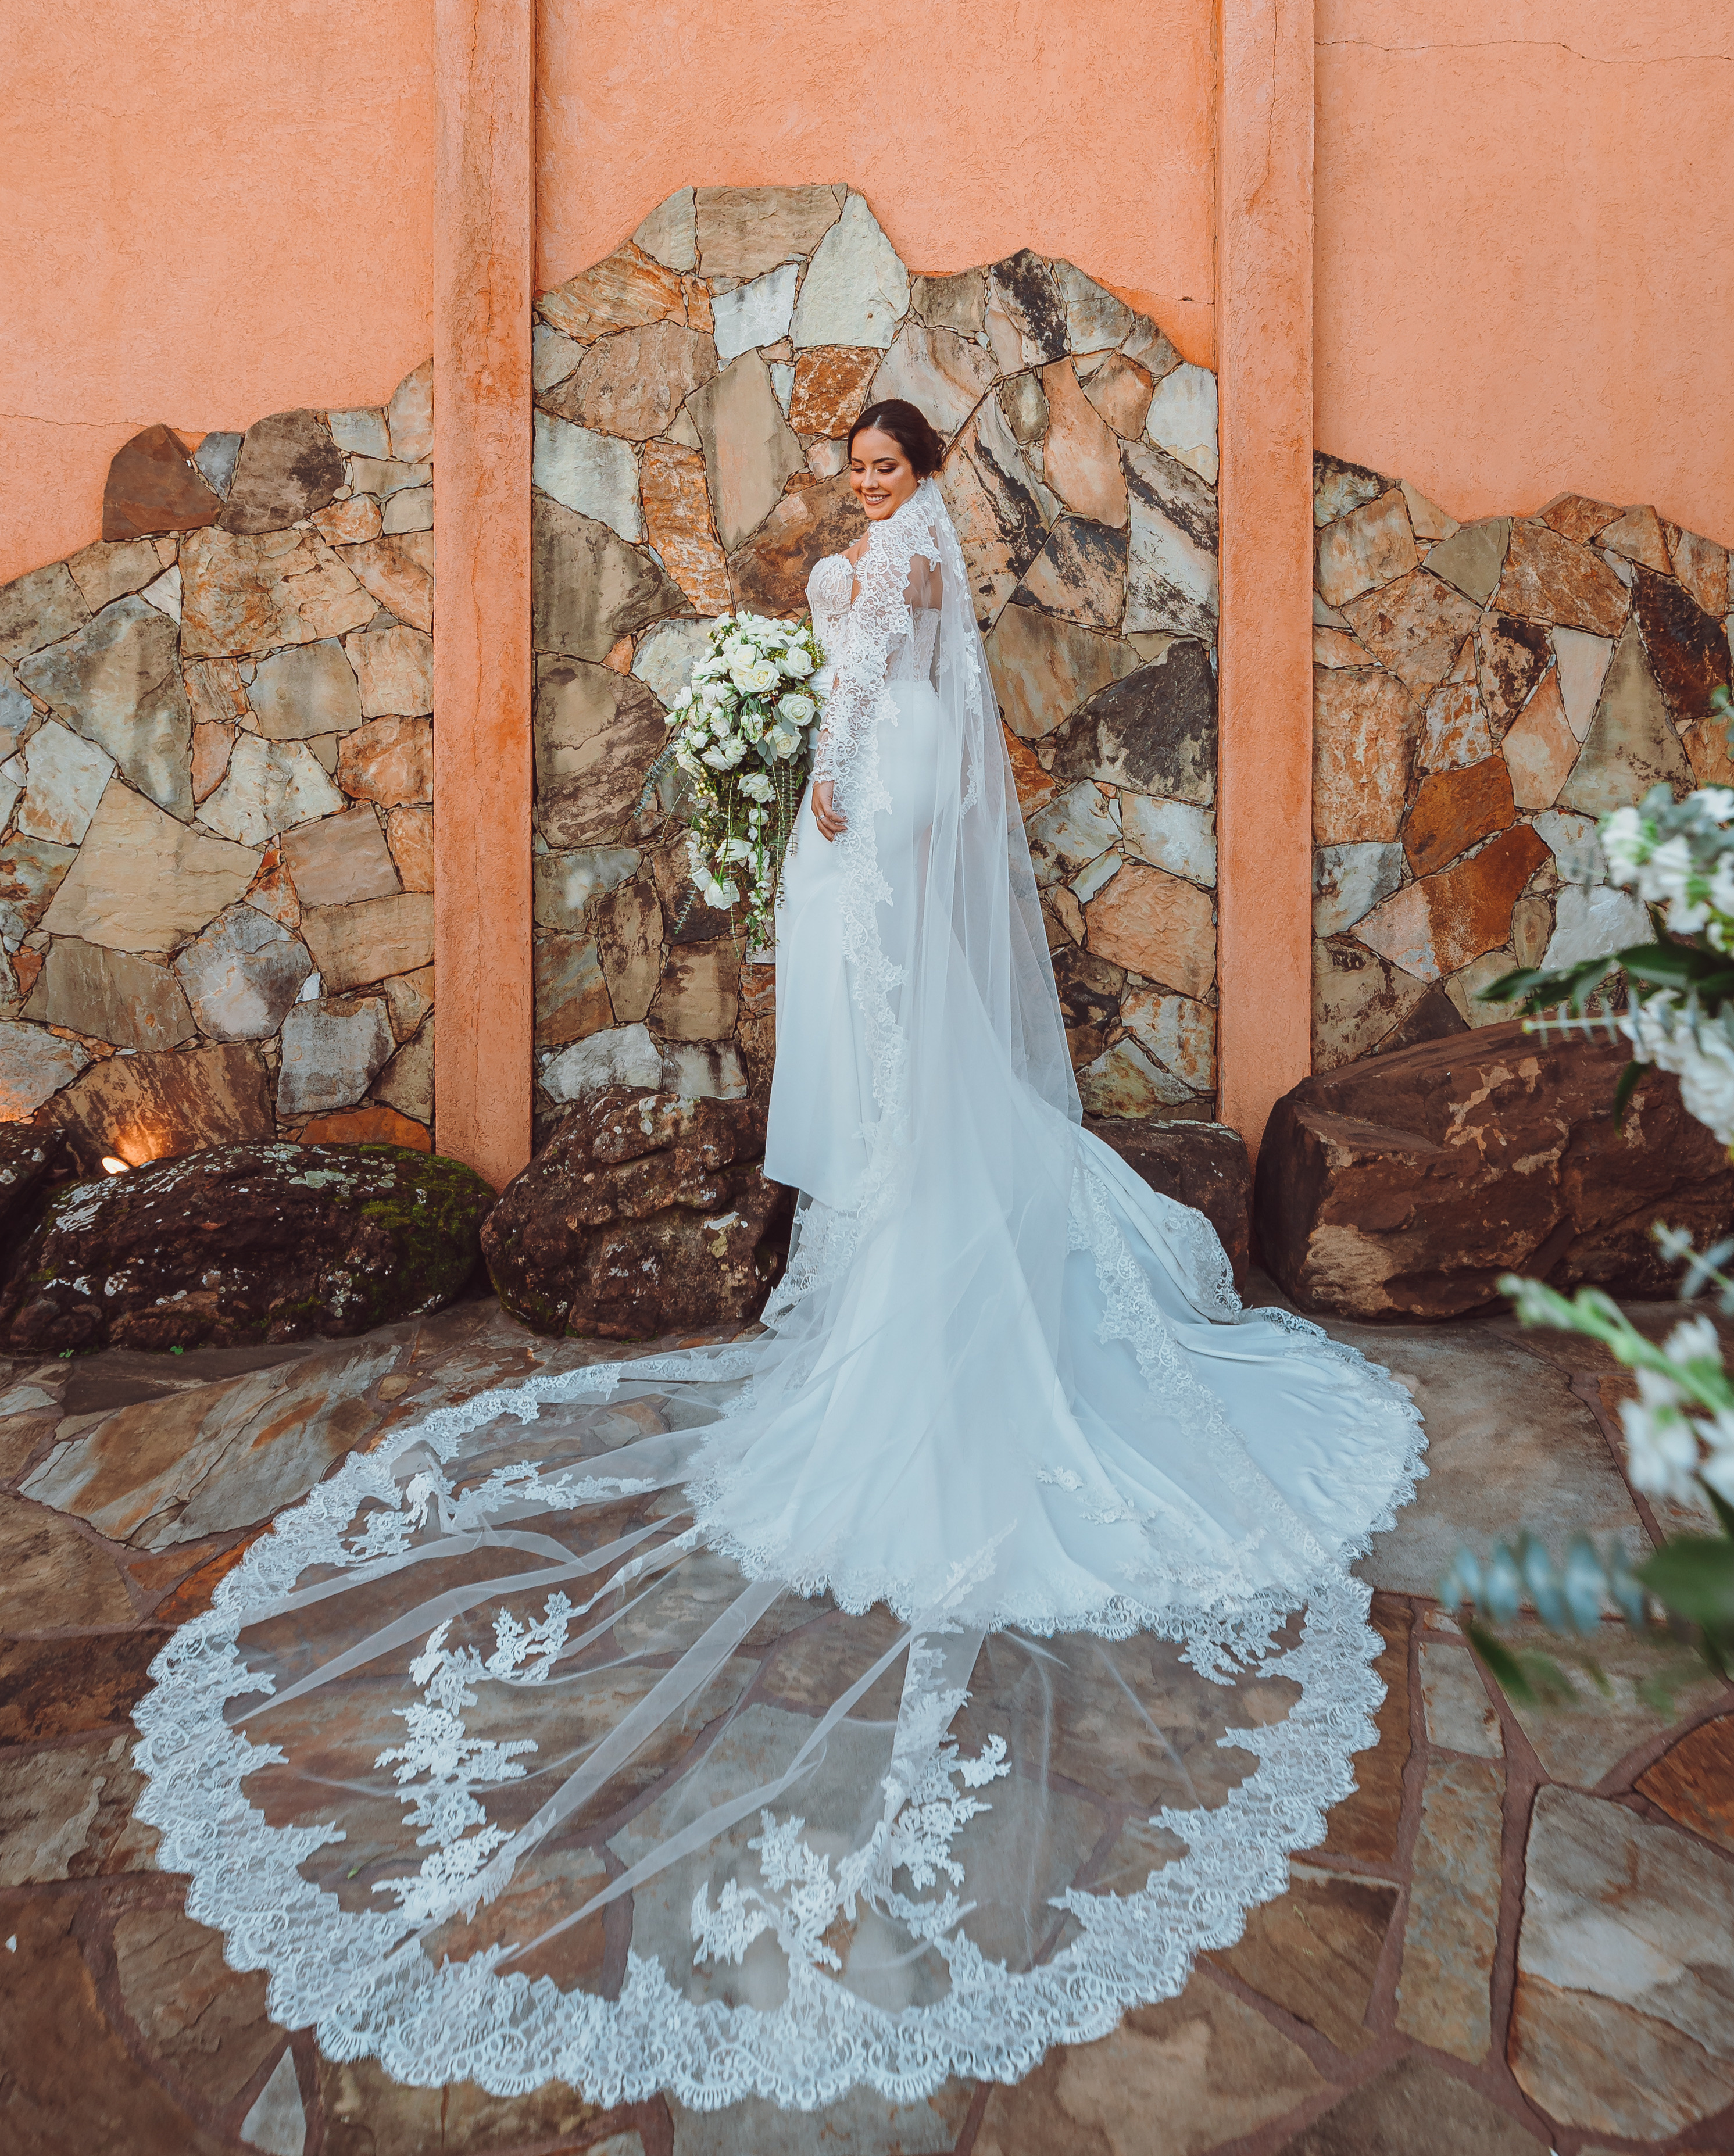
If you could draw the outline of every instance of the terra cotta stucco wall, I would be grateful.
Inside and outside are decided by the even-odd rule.
[[[98,536],[109,459],[140,429],[165,420],[195,441],[203,431],[240,430],[273,409],[378,405],[431,349],[434,109],[432,0],[373,0],[362,10],[331,0],[0,0],[6,123],[0,192],[5,272],[0,318],[0,582],[73,552]]]
[[[1648,503],[1688,529],[1726,534],[1733,490],[1734,192],[1727,180],[1728,117],[1734,108],[1734,3],[1716,0],[1316,0],[1316,434],[1321,450],[1405,478],[1460,519],[1536,508],[1567,489],[1616,503]]]

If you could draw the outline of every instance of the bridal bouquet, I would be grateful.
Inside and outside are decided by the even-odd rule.
[[[772,940],[774,909],[782,870],[811,761],[812,737],[819,719],[819,699],[809,684],[823,658],[810,623],[791,624],[747,613],[718,619],[686,686],[676,695],[667,721],[674,737],[658,767],[670,761],[689,778],[697,802],[688,843],[694,885],[707,906],[731,913],[742,906],[747,947],[763,947]]]

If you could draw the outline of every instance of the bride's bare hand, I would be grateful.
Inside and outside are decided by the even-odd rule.
[[[823,836],[829,841],[834,841],[847,829],[846,819],[833,808],[833,781],[820,781],[814,783],[811,790],[813,814]]]

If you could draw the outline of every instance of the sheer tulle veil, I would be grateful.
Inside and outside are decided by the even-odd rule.
[[[963,559],[936,483],[874,529],[827,689],[849,992],[870,1084],[829,1195],[805,1195],[790,1265],[759,1329],[731,1345],[546,1375],[399,1427],[283,1515],[159,1658],[140,1720],[146,1818],[237,1968],[268,1969],[273,2016],[414,2083],[469,2078],[505,2095],[557,2076],[610,2103],[664,2088],[704,2108],[755,2093],[791,2106],[830,2102],[859,2081],[909,2100],[956,2074],[1016,2077],[1053,2044],[1102,2034],[1128,2006],[1177,1992],[1200,1948],[1229,1943],[1347,1790],[1378,1697],[1366,1591],[1349,1568],[1420,1473],[1418,1418],[1399,1386],[1300,1320],[1239,1310],[1222,1248],[1202,1218],[1153,1194],[1082,1128],[1037,892]],[[938,564],[942,598],[931,673],[898,680],[913,558]],[[889,787],[913,739],[921,728],[922,785]]]

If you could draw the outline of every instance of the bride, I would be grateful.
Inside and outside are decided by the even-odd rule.
[[[1018,806],[960,549],[936,481],[941,446],[920,412],[900,401],[869,408],[848,444],[866,537],[813,569],[808,596],[827,660],[822,738],[783,886],[767,1173],[801,1192],[794,1249],[759,1330],[734,1343],[541,1376],[398,1429],[285,1513],[159,1658],[140,1720],[146,1818],[237,1968],[268,1969],[273,2017],[420,2085],[469,2077],[505,2096],[558,2076],[606,2105],[666,2090],[704,2109],[751,2095],[813,2107],[863,2082],[909,2102],[954,2074],[1008,2080],[1183,1985],[1198,1950],[1229,1944],[1347,1790],[1379,1697],[1367,1591],[1348,1568],[1423,1471],[1415,1410],[1387,1375],[1286,1313],[1239,1309],[1222,1247],[1202,1216],[1155,1194],[1083,1128]]]

